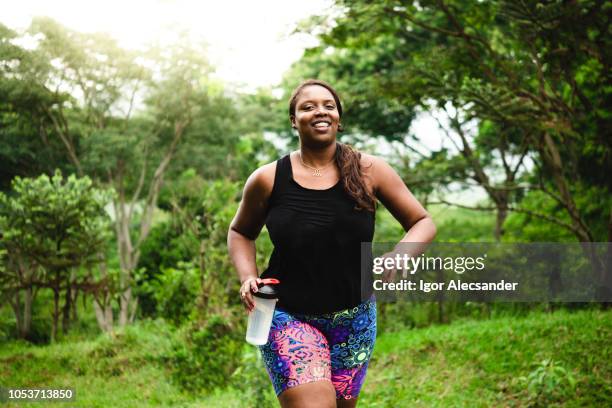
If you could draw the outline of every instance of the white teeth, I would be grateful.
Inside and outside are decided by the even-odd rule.
[[[329,124],[322,122],[320,122],[314,125],[314,126],[319,128],[328,127],[329,127]]]

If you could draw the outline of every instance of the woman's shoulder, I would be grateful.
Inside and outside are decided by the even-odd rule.
[[[383,158],[368,153],[360,152],[360,161],[362,172],[368,184],[372,187],[374,192],[377,191],[381,183],[387,178],[393,175],[394,171],[388,163]]]
[[[382,170],[384,172],[386,168],[390,168],[386,161],[382,158],[368,153],[360,152],[360,163],[364,174],[374,175]]]
[[[263,195],[269,195],[272,191],[274,183],[275,175],[276,171],[277,161],[275,161],[265,164],[259,167],[251,173],[247,180],[245,187],[252,189]]]

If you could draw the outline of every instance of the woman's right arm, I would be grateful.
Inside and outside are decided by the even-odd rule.
[[[237,212],[230,225],[227,242],[229,254],[232,262],[236,269],[241,284],[240,293],[242,302],[249,311],[254,305],[251,290],[257,291],[257,285],[260,281],[256,265],[256,255],[255,240],[263,227],[267,210],[268,202],[273,186],[276,163],[274,162],[259,168],[249,176],[244,188],[242,198]]]

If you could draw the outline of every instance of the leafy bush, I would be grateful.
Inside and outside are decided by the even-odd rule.
[[[165,358],[171,368],[173,378],[180,387],[190,392],[208,392],[217,387],[224,387],[228,385],[228,380],[240,363],[241,353],[244,342],[240,331],[233,327],[226,318],[219,316],[212,316],[203,327],[191,326],[183,336],[179,336],[174,342],[171,353]]]
[[[107,376],[120,376],[126,372],[136,370],[148,364],[159,364],[163,362],[165,356],[171,348],[172,340],[175,335],[174,329],[162,319],[144,321],[131,326],[127,326],[116,331],[99,336],[93,349],[89,352],[86,366],[78,367],[82,373],[91,371],[96,374]]]
[[[519,377],[518,381],[526,385],[529,396],[530,405],[535,406],[547,406],[555,402],[560,402],[571,395],[575,388],[576,382],[571,372],[556,362],[550,359],[545,359],[532,371],[526,376]]]
[[[244,400],[249,402],[251,406],[260,408],[277,406],[277,399],[273,388],[263,363],[261,355],[258,349],[250,345],[245,345],[243,350],[241,365],[233,372],[231,383],[245,395]]]
[[[174,268],[170,267],[163,268],[161,273],[154,279],[142,283],[141,290],[142,293],[148,293],[155,301],[157,315],[166,319],[176,325],[179,325],[187,320],[193,308],[199,289],[199,269],[190,262],[179,262],[178,267]]]

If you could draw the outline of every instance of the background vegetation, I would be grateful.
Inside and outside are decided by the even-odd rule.
[[[610,3],[602,1],[337,1],[327,14],[306,18],[297,30],[316,34],[320,44],[306,51],[281,80],[282,97],[265,88],[251,94],[235,93],[230,85],[213,80],[205,48],[183,39],[173,46],[137,52],[122,49],[108,35],[77,33],[48,18],[36,18],[23,33],[0,24],[0,385],[8,387],[73,387],[79,406],[274,406],[275,398],[257,352],[243,341],[245,316],[236,294],[239,286],[227,255],[226,234],[245,180],[254,169],[287,153],[297,142],[286,117],[287,95],[304,78],[317,77],[336,85],[346,105],[342,140],[388,160],[434,217],[440,242],[612,242],[612,145],[610,121]],[[431,304],[385,304],[379,306],[379,336],[361,404],[368,407],[423,406],[602,406],[612,405],[611,315],[604,303],[555,305],[555,313],[547,304]],[[399,241],[404,231],[382,207],[377,212],[376,241]],[[412,132],[411,123],[429,111],[442,129],[443,140]],[[610,254],[589,254],[591,266],[611,288]],[[272,247],[265,229],[257,241],[259,270],[263,270]]]

